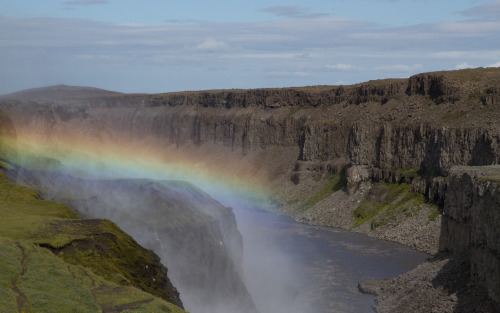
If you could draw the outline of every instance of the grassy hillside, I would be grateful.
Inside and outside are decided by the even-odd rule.
[[[166,268],[162,266],[155,254],[141,247],[129,236],[108,220],[88,219],[81,219],[67,206],[54,202],[39,199],[37,189],[10,183],[3,172],[0,172],[0,268],[0,287],[2,296],[0,300],[0,312],[120,312],[124,311],[141,312],[184,312],[181,308],[166,301],[180,302],[177,292],[171,285],[166,276]]]

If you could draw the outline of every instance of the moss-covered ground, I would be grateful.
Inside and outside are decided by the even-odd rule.
[[[410,185],[405,183],[399,184],[391,184],[382,182],[378,182],[372,188],[365,198],[353,212],[354,220],[352,228],[358,227],[362,224],[369,222],[372,229],[391,223],[396,223],[401,220],[415,216],[420,211],[425,200],[423,195],[410,190]],[[439,214],[436,206],[429,216],[429,221],[435,220]]]
[[[93,219],[81,219],[68,207],[59,203],[39,199],[37,188],[18,185],[9,182],[4,173],[0,171],[0,295],[0,312],[184,312],[182,309],[164,300],[170,296],[166,290],[166,269],[162,267],[157,256],[142,247],[110,221]]]

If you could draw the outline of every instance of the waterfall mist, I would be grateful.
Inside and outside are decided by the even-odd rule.
[[[205,184],[212,197],[196,186],[196,181],[187,175],[186,182],[156,173],[141,170],[137,168],[126,171],[109,165],[103,166],[81,163],[76,167],[62,159],[48,159],[40,155],[36,162],[32,157],[25,158],[18,156],[19,169],[10,173],[10,178],[19,183],[35,185],[41,189],[44,197],[67,204],[83,217],[104,218],[110,219],[142,245],[158,254],[169,271],[169,276],[179,291],[186,310],[195,313],[199,312],[226,313],[235,312],[248,313],[315,312],[304,298],[302,273],[276,245],[273,240],[258,229],[253,229],[241,213],[236,223],[234,212],[242,212],[251,208],[250,197],[245,199],[222,188]],[[41,167],[35,163],[44,160]]]

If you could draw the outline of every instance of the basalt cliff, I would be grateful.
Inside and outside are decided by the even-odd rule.
[[[446,237],[468,236],[466,223],[483,223],[476,219],[456,218],[456,225],[450,222],[452,215],[442,214],[457,195],[451,185],[454,166],[488,166],[500,163],[500,68],[476,69],[419,74],[406,79],[377,80],[350,86],[316,86],[296,88],[242,90],[217,90],[146,95],[142,94],[119,94],[92,89],[90,93],[59,86],[27,91],[0,97],[0,106],[10,117],[20,137],[60,147],[73,137],[89,145],[133,146],[137,149],[153,150],[166,158],[187,160],[195,168],[210,168],[229,177],[243,177],[270,192],[262,204],[308,223],[346,228],[380,238],[393,240],[433,254],[459,243]],[[495,227],[495,219],[481,219]],[[498,204],[490,210],[499,210]]]
[[[444,208],[439,247],[439,252],[430,260],[420,265],[412,271],[391,279],[376,281],[360,282],[360,290],[377,296],[377,312],[498,312],[500,308],[500,271],[499,242],[500,234],[498,226],[500,219],[500,165],[478,167],[460,166],[451,168]]]
[[[436,212],[444,203],[449,172],[453,165],[480,166],[500,163],[500,69],[489,68],[421,74],[405,79],[378,80],[351,86],[320,86],[297,88],[185,92],[149,95],[127,95],[94,90],[86,97],[84,90],[68,92],[73,87],[59,86],[2,96],[1,106],[11,117],[18,133],[55,146],[65,145],[65,138],[78,138],[91,144],[136,145],[141,149],[153,148],[166,155],[189,159],[193,166],[212,168],[231,176],[255,180],[274,195],[271,200],[285,213],[312,224],[342,227],[401,242],[428,252],[437,252],[440,217]]]

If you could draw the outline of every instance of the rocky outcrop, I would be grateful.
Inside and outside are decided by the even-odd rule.
[[[476,284],[486,289],[491,299],[495,301],[500,309],[500,230],[498,226],[500,222],[500,166],[492,166],[490,167],[457,167],[452,169],[447,193],[440,239],[440,250],[452,253],[455,257],[466,252],[470,263],[470,270],[471,280]]]
[[[500,165],[480,167],[453,167],[451,171],[442,219],[439,253],[431,260],[404,274],[388,280],[360,282],[360,290],[377,296],[376,312],[397,312],[401,311],[418,312],[498,312],[500,308],[500,235],[498,226],[500,222]]]

